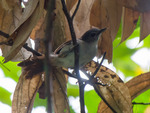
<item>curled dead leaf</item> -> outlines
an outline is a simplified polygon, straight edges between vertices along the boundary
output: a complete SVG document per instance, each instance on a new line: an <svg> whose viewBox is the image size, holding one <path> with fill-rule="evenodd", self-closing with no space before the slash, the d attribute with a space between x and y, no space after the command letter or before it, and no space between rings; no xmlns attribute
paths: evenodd
<svg viewBox="0 0 150 113"><path fill-rule="evenodd" d="M107 14L108 22L110 29L110 30L112 41L114 40L116 36L120 25L122 12L122 4L121 6L118 2L118 0L102 0L103 3L102 3L105 8L106 8Z"/></svg>
<svg viewBox="0 0 150 113"><path fill-rule="evenodd" d="M123 17L122 24L122 35L121 42L125 41L132 33L136 27L136 23L137 23L140 13L131 9L123 7L123 15L122 19Z"/></svg>
<svg viewBox="0 0 150 113"><path fill-rule="evenodd" d="M129 88L130 94L132 98L132 100L145 91L149 89L150 89L150 72L146 72L148 73L144 73L135 77L126 83L127 87Z"/></svg>
<svg viewBox="0 0 150 113"><path fill-rule="evenodd" d="M63 113L65 110L65 113L70 113L70 111L67 95L66 93L67 89L66 82L66 78L62 70L63 69L53 69L53 90L54 88L53 92L54 90L53 94L55 102L54 103L55 107L54 105L55 109L55 113Z"/></svg>
<svg viewBox="0 0 150 113"><path fill-rule="evenodd" d="M15 38L13 45L10 49L9 51L5 51L1 50L3 51L3 55L5 58L5 62L6 62L12 59L18 52L24 44L28 38L33 28L37 22L43 11L44 3L44 1L42 0L40 0L39 3L31 16L17 29L17 35L14 36L17 36L12 38ZM6 46L5 46L6 48L8 47Z"/></svg>
<svg viewBox="0 0 150 113"><path fill-rule="evenodd" d="M102 28L107 28L105 32L102 35L102 39L100 43L99 41L98 49L98 53L100 57L104 52L108 53L106 55L106 57L110 63L112 59L112 44L111 29L109 26L109 22L110 24L107 11L105 7L104 6L104 2L103 4L102 0L95 0L91 9L90 16L90 24L93 26L97 27L101 29Z"/></svg>
<svg viewBox="0 0 150 113"><path fill-rule="evenodd" d="M146 35L147 37L150 33L150 18L149 20L150 16L150 11L148 12L141 13L141 17L140 20L141 18L140 23L140 29L141 27L140 32L140 41L142 41L145 37L146 39Z"/></svg>
<svg viewBox="0 0 150 113"><path fill-rule="evenodd" d="M39 87L40 87L42 83L41 76L39 75L34 76L32 79L26 79L25 77L27 73L28 75L28 72L27 71L23 71L20 77L16 87L15 90L13 97L12 104L12 113L30 113L32 109L35 97Z"/></svg>

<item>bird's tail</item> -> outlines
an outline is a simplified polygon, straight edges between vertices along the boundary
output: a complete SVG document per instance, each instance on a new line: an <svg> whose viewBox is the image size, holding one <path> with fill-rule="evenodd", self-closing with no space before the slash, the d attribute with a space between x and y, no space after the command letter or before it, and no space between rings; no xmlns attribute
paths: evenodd
<svg viewBox="0 0 150 113"><path fill-rule="evenodd" d="M42 56L43 57L31 58L30 57L26 60L25 60L18 64L18 66L22 67L23 69L23 70L27 72L26 78L31 78L35 75L40 74L44 71L44 57Z"/></svg>

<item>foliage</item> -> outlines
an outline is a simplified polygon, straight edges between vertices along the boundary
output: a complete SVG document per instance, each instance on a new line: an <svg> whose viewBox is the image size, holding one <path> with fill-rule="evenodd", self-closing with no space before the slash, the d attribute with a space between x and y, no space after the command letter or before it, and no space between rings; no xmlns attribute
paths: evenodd
<svg viewBox="0 0 150 113"><path fill-rule="evenodd" d="M118 72L122 72L125 77L125 81L129 77L136 77L137 75L147 71L149 71L142 68L131 59L134 53L135 53L142 48L150 48L150 36L147 36L149 32L146 25L150 21L148 21L146 16L150 14L143 12L149 10L149 7L144 7L143 5L139 5L140 3L136 1L137 8L135 4L131 2L122 2L125 4L120 5L120 4L116 7L117 1L112 2L106 0L106 3L100 3L100 0L95 0L94 4L91 9L92 2L86 2L86 0L82 0L81 8L79 8L79 13L75 16L75 20L74 25L76 29L78 38L84 32L91 27L89 25L95 26L101 28L107 26L109 26L106 33L106 37L105 41L109 43L105 44L101 42L101 51L107 50L107 57L110 62L112 57L111 54L112 50L111 41L113 41L113 57L112 61L114 66ZM5 18L2 23L7 22L8 27L2 27L4 32L5 31L12 36L9 36L15 38L14 43L10 51L4 51L5 60L9 62L2 64L2 57L0 57L1 62L0 67L4 73L6 78L10 78L17 82L18 82L19 76L22 69L16 66L18 62L11 62L10 61L18 52L22 47L22 46L27 39L38 20L43 13L44 5L44 0L34 0L27 3L29 4L25 4L27 8L23 9L18 8L14 10L13 7L15 7L17 3L14 1L11 3L8 2L7 7L1 5L1 12L6 11L6 17ZM97 111L98 105L101 100L94 90L85 91L85 104L89 113L94 113ZM55 27L54 27L57 32L58 33L54 33L56 37L62 36L68 39L69 36L65 35L65 30L68 31L68 28L65 26L66 22L63 15L61 7L57 6ZM11 93L2 87L0 87L0 101L11 106L11 101L10 99ZM127 46L127 41L140 35L141 41L143 38L143 45L139 47L132 48L132 49ZM77 85L73 85L68 82L68 87L67 92L68 96L78 97L79 91ZM150 100L149 93L150 95L150 89L139 96L132 101L141 102L149 102ZM35 98L34 107L41 106L46 106L46 100L40 100L38 92ZM134 105L133 112L140 112L140 113L144 112L147 106L139 105ZM39 28L36 26L32 33L36 31L37 36L44 37L42 29L39 34L37 32ZM127 19L126 12L133 14L131 18L130 17L132 23L131 27ZM22 12L16 16L18 20L10 15L12 13L13 16L13 10ZM70 12L71 11L75 3L72 3L67 0L67 4L72 4L67 6ZM128 40L126 35L130 35L130 32L127 31L129 25L131 29L129 30L134 31ZM124 10L123 14L125 18L121 25L120 24L121 19L122 9ZM139 11L141 15L141 22L136 20L139 18ZM122 32L125 32L123 40L121 38ZM71 112L74 113L72 106L70 106ZM32 39L35 39L37 37L32 35L31 35ZM41 23L45 24L44 18ZM100 7L99 3L105 5ZM146 3L148 4L149 2L144 1L143 4ZM11 26L14 29L8 30ZM83 3L87 3L87 7L83 7L86 5ZM7 13L8 9L11 13ZM132 9L125 8L126 6ZM58 38L59 44L61 41ZM118 16L112 16L112 14L116 15ZM43 28L42 25L39 25L40 27ZM58 2L57 5L61 5ZM80 18L82 14L83 18ZM103 23L102 20L106 20ZM116 20L120 20L117 23ZM12 22L13 21L15 22L12 25ZM26 14L24 14L24 9ZM134 29L136 24L136 29ZM7 19L12 20L8 21ZM17 26L14 24L17 23ZM3 38L0 39L3 41ZM107 44L109 47L107 48ZM144 39L146 37L148 38ZM107 9L107 14L106 12ZM141 25L141 30L140 28ZM15 33L14 30L15 29Z"/></svg>

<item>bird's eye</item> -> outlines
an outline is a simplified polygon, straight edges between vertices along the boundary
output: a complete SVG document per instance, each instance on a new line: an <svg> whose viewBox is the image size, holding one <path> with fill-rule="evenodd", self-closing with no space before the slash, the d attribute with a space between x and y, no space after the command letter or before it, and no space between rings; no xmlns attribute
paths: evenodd
<svg viewBox="0 0 150 113"><path fill-rule="evenodd" d="M97 33L91 33L91 35L93 38L96 34Z"/></svg>

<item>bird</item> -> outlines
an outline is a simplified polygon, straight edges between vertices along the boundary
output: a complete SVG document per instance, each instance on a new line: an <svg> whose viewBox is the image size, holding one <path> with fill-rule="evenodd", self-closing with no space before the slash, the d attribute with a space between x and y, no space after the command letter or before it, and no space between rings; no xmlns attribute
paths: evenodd
<svg viewBox="0 0 150 113"><path fill-rule="evenodd" d="M81 37L77 39L77 43L79 47L79 68L85 65L89 62L96 56L98 48L98 42L100 38L102 33L106 30L106 28L100 29L96 28L92 28L84 33ZM76 45L73 45L73 41L71 40L68 41L60 45L54 52L55 53L50 54L50 62L52 66L59 67L70 68L74 68L75 64L74 66L75 60L74 49ZM25 69L30 69L31 65L43 65L44 57L40 58L42 59L35 59L29 60L29 59L22 62L18 64L18 66L25 67L27 68ZM40 71L38 68L37 71ZM43 67L42 70L44 70Z"/></svg>

